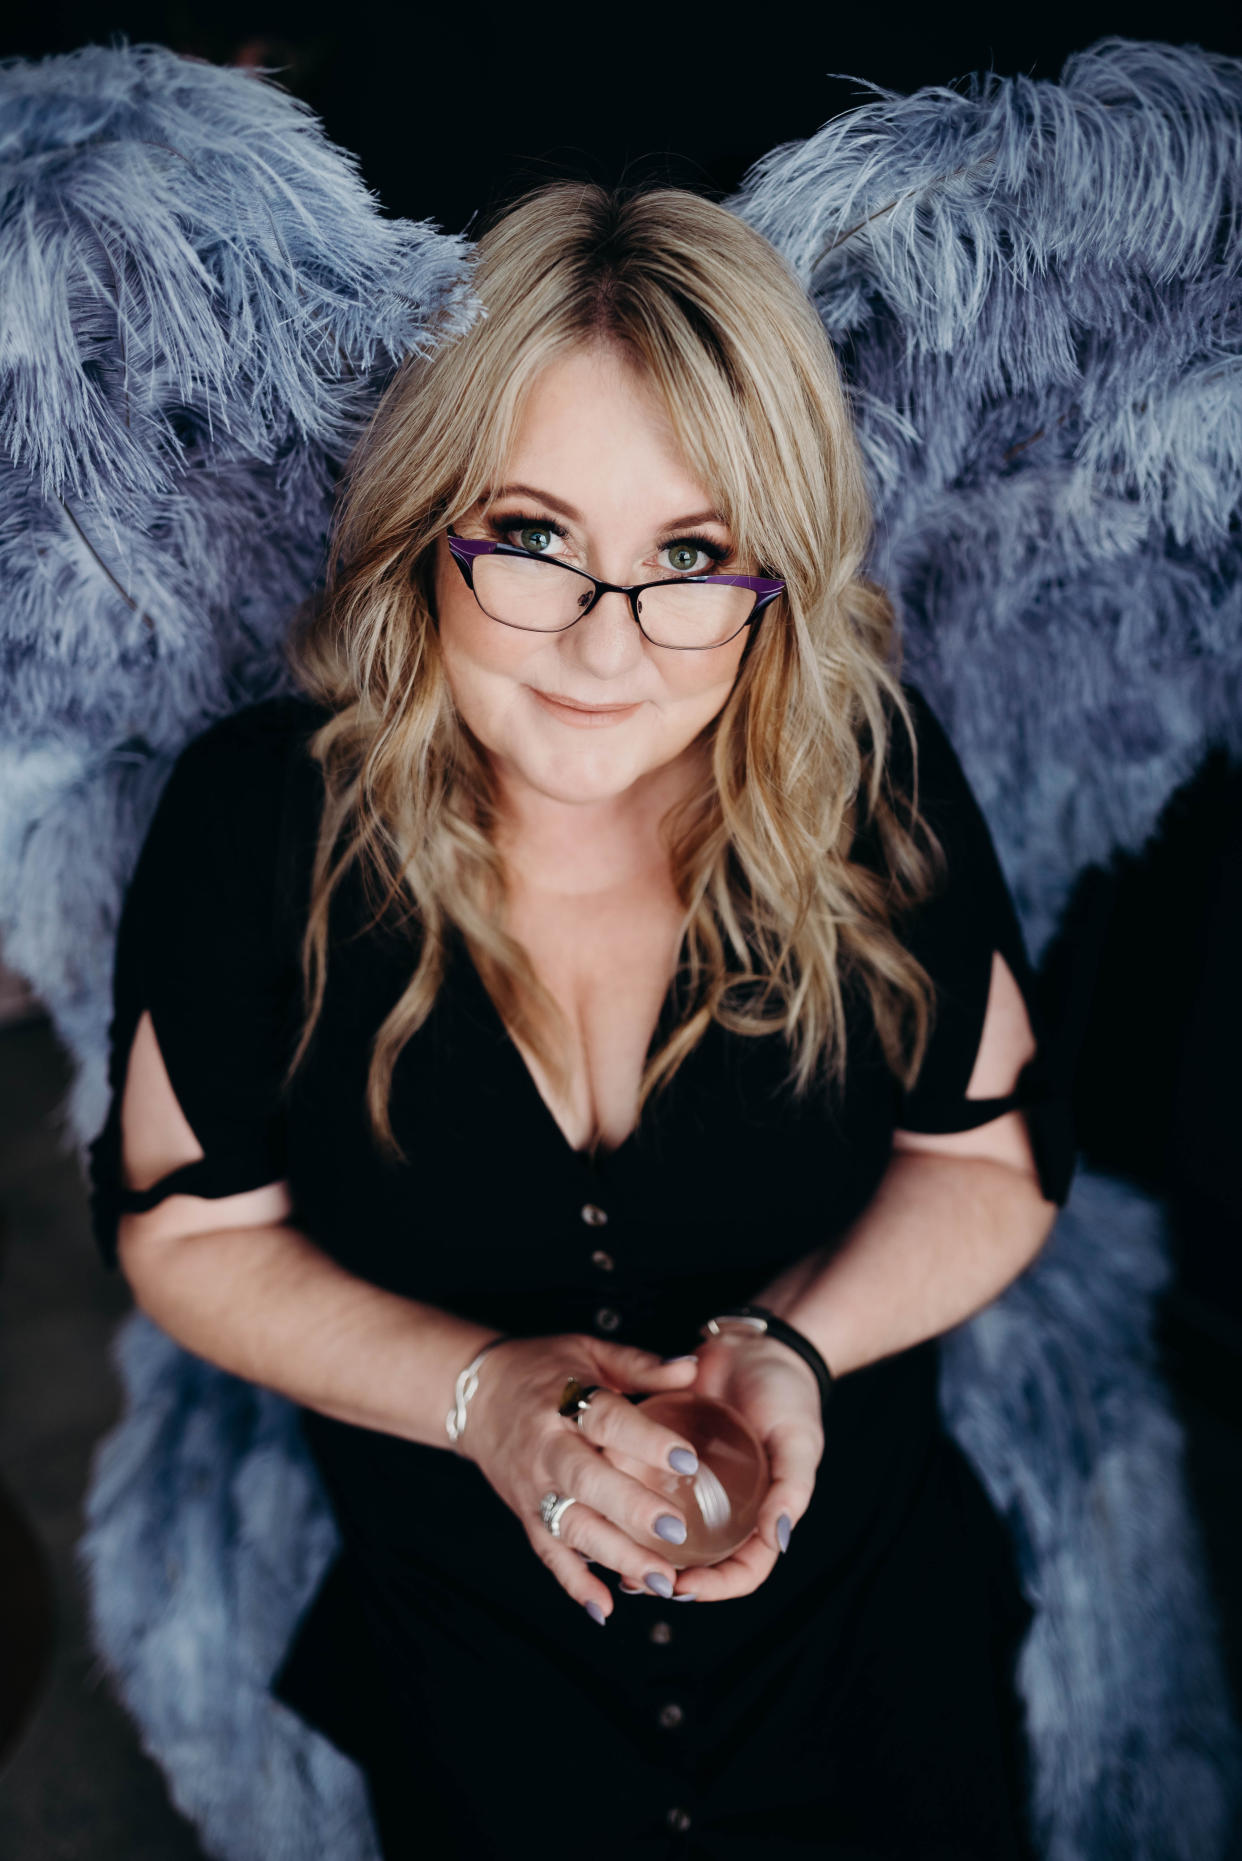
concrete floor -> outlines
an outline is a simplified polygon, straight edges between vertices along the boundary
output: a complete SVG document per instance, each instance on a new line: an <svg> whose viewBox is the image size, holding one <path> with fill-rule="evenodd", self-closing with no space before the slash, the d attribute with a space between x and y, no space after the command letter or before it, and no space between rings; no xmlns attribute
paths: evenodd
<svg viewBox="0 0 1242 1861"><path fill-rule="evenodd" d="M140 1750L136 1733L91 1654L74 1554L92 1449L118 1413L118 1391L108 1357L109 1339L131 1302L123 1280L100 1265L89 1233L85 1184L52 1123L69 1078L67 1063L44 1018L0 1029L0 1605L0 1855L7 1861L203 1861L194 1833L170 1806L160 1773ZM1218 1338L1211 1358L1193 1311L1174 1311L1167 1358L1188 1440L1188 1471L1221 1610L1227 1659L1242 1699L1242 1407L1234 1340ZM5 1694L19 1695L41 1649L46 1656L35 1694L6 1740ZM45 1622L43 1590L49 1592L51 1619Z"/></svg>
<svg viewBox="0 0 1242 1861"><path fill-rule="evenodd" d="M109 1338L131 1303L123 1280L102 1267L89 1234L85 1184L51 1124L68 1083L68 1065L44 1019L0 1029L0 1207L5 1237L0 1263L0 1481L41 1547L52 1600L52 1646L37 1691L13 1743L0 1757L0 1855L7 1861L201 1861L202 1852L190 1828L170 1805L160 1772L141 1752L133 1724L112 1697L89 1646L82 1590L74 1568L74 1546L82 1528L81 1504L94 1442L114 1421L120 1400L108 1357ZM12 1612L27 1623L38 1610L38 1573L0 1521L0 1573Z"/></svg>

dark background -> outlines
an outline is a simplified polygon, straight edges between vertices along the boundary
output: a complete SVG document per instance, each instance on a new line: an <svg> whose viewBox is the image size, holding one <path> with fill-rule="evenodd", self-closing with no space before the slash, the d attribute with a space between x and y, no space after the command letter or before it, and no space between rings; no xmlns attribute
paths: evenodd
<svg viewBox="0 0 1242 1861"><path fill-rule="evenodd" d="M1068 56L1109 35L1159 40L1242 56L1242 8L1201 3L1005 9L994 18L930 8L908 18L886 7L504 7L414 8L250 0L208 5L59 0L19 7L0 28L0 56L40 57L122 37L218 61L267 67L321 116L332 139L353 154L384 211L467 233L520 189L554 176L666 182L722 197L736 190L753 161L867 99L866 81L903 93L987 71L1056 81ZM1187 1433L1189 1477L1210 1560L1236 1689L1242 1698L1242 1204L1238 1165L1242 1150L1242 767L1217 749L1171 799L1148 846L1085 873L1042 974L1051 1003L1091 980L1076 1053L1075 1108L1083 1165L1125 1177L1164 1202L1177 1250L1177 1281L1161 1305L1160 1350ZM198 1853L92 1662L72 1556L91 1448L116 1411L105 1346L128 1296L93 1260L78 1172L54 1133L53 1112L68 1083L68 1063L36 1005L0 1032L0 1469L0 1587L0 1849L13 1860L168 1861Z"/></svg>
<svg viewBox="0 0 1242 1861"><path fill-rule="evenodd" d="M565 173L608 181L629 174L728 193L755 159L782 142L801 139L867 95L859 79L903 92L985 71L1057 80L1066 57L1108 34L1194 44L1218 52L1242 54L1242 8L1189 0L1186 5L1121 3L1001 8L985 15L938 5L907 12L884 5L712 6L602 4L388 6L344 0L229 0L212 4L63 0L36 6L25 0L0 33L0 53L41 56L124 34L132 43L152 40L213 61L282 66L281 82L313 105L335 141L359 156L365 180L391 214L435 221L446 231L469 231L472 216L522 184Z"/></svg>

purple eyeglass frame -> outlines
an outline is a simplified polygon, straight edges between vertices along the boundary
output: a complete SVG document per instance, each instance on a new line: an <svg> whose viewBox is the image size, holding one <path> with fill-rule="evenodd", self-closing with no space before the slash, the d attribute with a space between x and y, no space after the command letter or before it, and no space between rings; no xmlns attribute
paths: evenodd
<svg viewBox="0 0 1242 1861"><path fill-rule="evenodd" d="M588 615L604 592L620 592L628 598L635 623L647 641L663 650L678 651L714 650L734 639L747 627L752 626L764 608L785 589L784 580L730 574L686 577L664 577L647 583L627 586L611 584L553 558L538 558L549 561L556 567L591 582L595 591L590 601L574 619L560 629L535 629L515 627L516 630L553 633L567 630ZM638 611L638 597L649 588L663 585L671 580L680 582L713 583L743 587L755 593L756 600L749 615L733 635L711 647L671 647L652 640L643 627ZM479 556L495 553L531 558L533 553L489 539L462 539L449 530L445 539L467 585L479 600L473 584L473 562ZM515 623L495 621L499 624L513 627Z"/></svg>

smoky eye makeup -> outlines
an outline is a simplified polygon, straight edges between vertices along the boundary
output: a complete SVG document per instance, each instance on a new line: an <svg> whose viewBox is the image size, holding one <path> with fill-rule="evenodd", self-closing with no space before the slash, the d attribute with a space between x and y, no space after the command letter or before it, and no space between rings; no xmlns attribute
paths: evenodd
<svg viewBox="0 0 1242 1861"><path fill-rule="evenodd" d="M498 541L511 542L513 533L525 530L545 531L564 540L570 539L566 526L551 517L528 511L492 511L483 521ZM729 546L700 531L672 531L655 543L655 552L660 553L679 546L687 545L701 552L712 566L728 561L732 553ZM682 571L689 574L706 573L707 569ZM534 549L531 554L548 554L552 552Z"/></svg>

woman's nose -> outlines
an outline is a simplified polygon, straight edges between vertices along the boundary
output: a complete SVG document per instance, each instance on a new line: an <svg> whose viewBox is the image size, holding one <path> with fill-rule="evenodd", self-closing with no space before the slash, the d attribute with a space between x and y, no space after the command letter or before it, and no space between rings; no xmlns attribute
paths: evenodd
<svg viewBox="0 0 1242 1861"><path fill-rule="evenodd" d="M581 666L603 679L627 670L643 657L645 639L635 622L629 598L620 592L612 591L602 594L591 609L563 637Z"/></svg>

